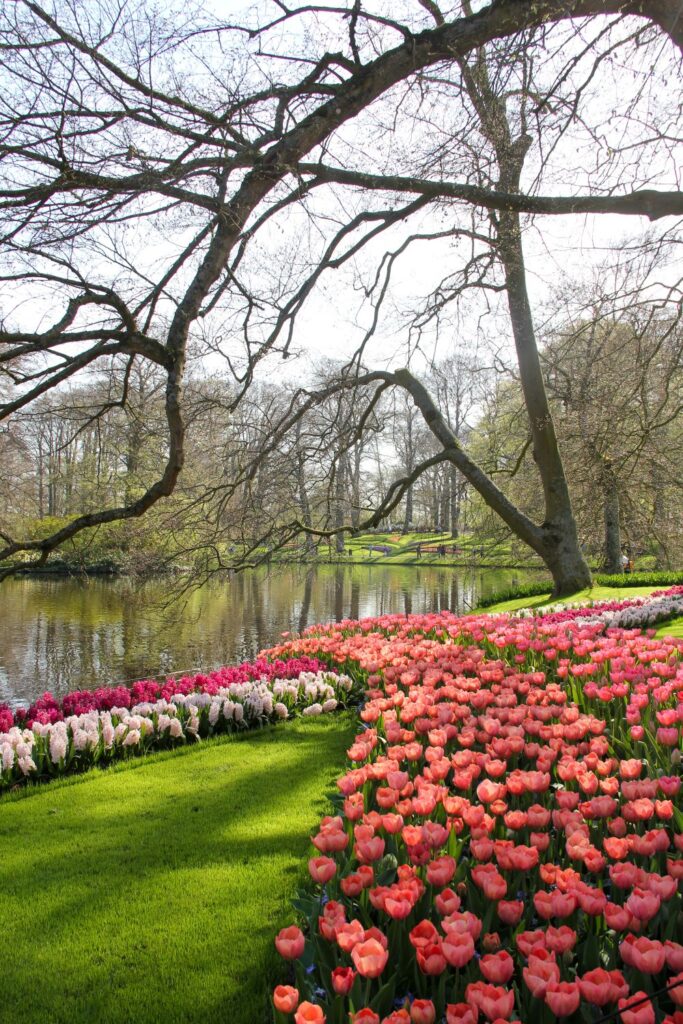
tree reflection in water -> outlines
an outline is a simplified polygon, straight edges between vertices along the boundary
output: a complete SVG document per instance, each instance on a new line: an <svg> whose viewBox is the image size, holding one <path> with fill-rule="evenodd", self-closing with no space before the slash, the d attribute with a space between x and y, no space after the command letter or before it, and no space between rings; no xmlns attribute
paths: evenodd
<svg viewBox="0 0 683 1024"><path fill-rule="evenodd" d="M29 701L47 689L59 696L73 689L88 688L165 673L202 668L253 658L257 651L276 642L282 631L302 631L312 623L393 613L408 614L447 609L467 612L479 594L511 585L512 571L469 571L450 568L346 565L253 570L212 582L169 603L169 594L179 582L171 576L137 585L129 580L28 579L6 580L0 587L0 701Z"/></svg>

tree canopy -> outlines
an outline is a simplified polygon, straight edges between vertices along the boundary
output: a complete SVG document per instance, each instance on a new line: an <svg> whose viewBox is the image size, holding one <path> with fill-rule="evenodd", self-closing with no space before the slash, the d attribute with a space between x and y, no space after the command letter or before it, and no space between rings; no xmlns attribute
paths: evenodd
<svg viewBox="0 0 683 1024"><path fill-rule="evenodd" d="M236 411L264 367L292 354L306 307L331 275L351 270L365 310L343 366L325 383L301 380L248 465L238 467L212 488L224 499L329 395L357 393L357 434L368 424L381 395L394 388L407 392L443 454L515 533L545 559L559 592L573 589L590 578L580 547L538 351L522 241L545 218L581 214L648 218L661 238L674 238L683 205L676 160L681 115L675 92L683 38L682 4L665 0L501 0L488 4L403 0L399 3L263 4L231 22L205 4L172 4L163 13L146 0L53 1L11 0L0 11L0 126L0 230L5 284L0 335L0 417L9 422L56 389L72 386L98 366L111 369L114 385L89 412L89 422L101 421L126 404L137 366L148 365L163 378L165 438L140 490L115 503L95 504L38 538L1 531L3 573L27 557L39 562L64 541L93 526L137 517L174 492L186 458L188 359L221 359L232 377L228 406ZM454 311L474 293L485 298L505 295L544 508L541 524L524 514L467 452L410 360L433 332L456 332ZM423 299L401 313L401 365L374 350L406 254L420 250L436 277L425 277ZM391 500L433 465L414 465Z"/></svg>

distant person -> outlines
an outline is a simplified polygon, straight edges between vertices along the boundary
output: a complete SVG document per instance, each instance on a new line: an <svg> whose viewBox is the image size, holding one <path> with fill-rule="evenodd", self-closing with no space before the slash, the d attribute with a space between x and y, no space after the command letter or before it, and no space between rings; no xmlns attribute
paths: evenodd
<svg viewBox="0 0 683 1024"><path fill-rule="evenodd" d="M628 555L625 550L624 552L623 550L621 559L622 563L622 569L625 574L630 573L631 569L631 562Z"/></svg>
<svg viewBox="0 0 683 1024"><path fill-rule="evenodd" d="M438 547L437 552L439 557L443 558L446 554L446 550L445 545L441 544Z"/></svg>
<svg viewBox="0 0 683 1024"><path fill-rule="evenodd" d="M421 558L421 545L419 542L416 547L416 556L418 560Z"/></svg>

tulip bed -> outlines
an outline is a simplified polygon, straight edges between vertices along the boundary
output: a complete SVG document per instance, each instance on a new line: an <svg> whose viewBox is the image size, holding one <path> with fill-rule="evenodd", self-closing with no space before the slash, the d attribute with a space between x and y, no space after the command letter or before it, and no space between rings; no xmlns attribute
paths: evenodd
<svg viewBox="0 0 683 1024"><path fill-rule="evenodd" d="M131 686L70 693L60 702L47 693L28 709L15 711L0 704L0 791L26 781L44 781L145 753L153 749L167 749L212 736L255 728L300 714L308 718L333 711L347 703L354 685L348 676L327 670L319 660L307 658L270 661L263 660L159 683L147 679Z"/></svg>
<svg viewBox="0 0 683 1024"><path fill-rule="evenodd" d="M680 776L683 715L683 648L679 641L613 623L625 608L550 611L547 615L392 616L315 628L267 653L272 657L314 656L342 666L354 665L366 681L366 702L360 713L362 729L348 751L348 769L338 781L337 814L325 816L313 838L309 886L293 903L300 919L277 934L275 946L289 964L290 977L273 992L276 1021L303 1024L415 1024L569 1020L588 1024L620 1019L625 1024L683 1024L683 813ZM677 601L680 587L654 600Z"/></svg>

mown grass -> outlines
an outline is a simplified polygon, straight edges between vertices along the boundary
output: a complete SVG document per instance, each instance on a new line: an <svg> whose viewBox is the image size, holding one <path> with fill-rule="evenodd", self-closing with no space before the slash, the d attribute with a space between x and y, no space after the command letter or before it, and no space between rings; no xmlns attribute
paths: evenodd
<svg viewBox="0 0 683 1024"><path fill-rule="evenodd" d="M662 588L662 586L651 586L619 587L612 587L596 586L592 588L588 588L561 599L552 599L550 592L542 595L531 597L522 597L500 602L485 608L475 610L475 614L482 614L506 611L515 611L521 608L535 608L551 603L574 603L594 601L618 601L627 599L637 596L644 596Z"/></svg>
<svg viewBox="0 0 683 1024"><path fill-rule="evenodd" d="M657 627L657 637L669 636L676 638L683 638L683 618L680 617L669 620Z"/></svg>
<svg viewBox="0 0 683 1024"><path fill-rule="evenodd" d="M563 603L576 603L580 601L623 600L635 596L645 596L656 590L662 590L661 586L624 587L620 588L610 587L596 587L578 592L562 599L555 599ZM548 604L551 600L550 594L529 598L519 598L498 603L482 609L475 609L472 614L484 614L496 612L513 611L526 607L535 608ZM666 621L658 626L656 635L660 637L671 636L678 638L683 638L683 616Z"/></svg>
<svg viewBox="0 0 683 1024"><path fill-rule="evenodd" d="M147 1024L202 1021L260 1024L267 1019L269 990L281 965L272 945L275 932L292 918L287 905L304 875L310 834L327 805L326 793L340 770L356 727L351 714L283 725L238 738L223 737L204 744L24 792L0 801L0 914L4 935L0 981L0 1021L4 1024Z"/></svg>
<svg viewBox="0 0 683 1024"><path fill-rule="evenodd" d="M392 565L435 564L443 566L460 565L465 562L511 563L512 558L509 544L483 544L472 536L465 535L454 540L449 533L388 532L364 534L345 538L346 549L356 561L361 560L365 563L379 562ZM423 551L418 560L416 550L418 543L423 547L433 547L442 544L449 548L456 546L459 550L458 554L448 554L441 558L434 552L428 553ZM390 548L390 554L367 550L374 545ZM339 555L340 560L350 556Z"/></svg>

